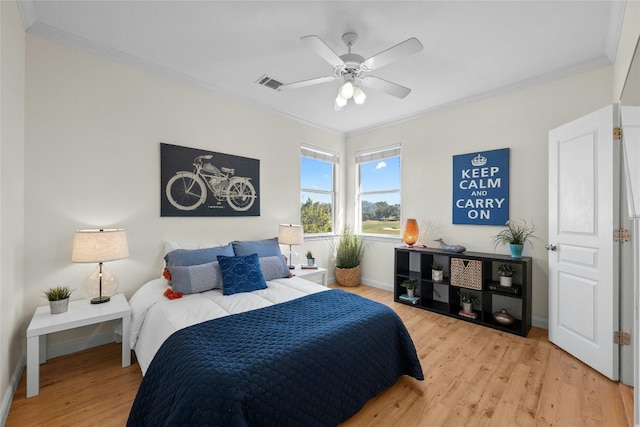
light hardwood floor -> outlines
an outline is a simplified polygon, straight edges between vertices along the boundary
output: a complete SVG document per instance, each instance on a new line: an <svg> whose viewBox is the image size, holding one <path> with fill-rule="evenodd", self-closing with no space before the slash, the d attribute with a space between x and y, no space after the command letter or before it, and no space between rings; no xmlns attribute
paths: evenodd
<svg viewBox="0 0 640 427"><path fill-rule="evenodd" d="M527 339L403 305L394 303L389 292L361 285L355 288L342 288L388 305L397 311L409 330L416 346L425 375L424 381L403 377L393 386L368 402L365 407L342 425L346 427L365 426L546 426L631 426L633 418L633 389L609 380L550 343L545 330L533 328ZM135 360L131 367L121 368L120 345L110 344L54 359L41 366L40 395L26 400L25 377L23 373L5 426L124 426L141 378L141 372Z"/></svg>

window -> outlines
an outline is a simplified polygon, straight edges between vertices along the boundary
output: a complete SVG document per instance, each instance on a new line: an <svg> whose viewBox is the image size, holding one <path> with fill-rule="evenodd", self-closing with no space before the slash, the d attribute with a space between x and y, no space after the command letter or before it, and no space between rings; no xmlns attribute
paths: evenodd
<svg viewBox="0 0 640 427"><path fill-rule="evenodd" d="M356 157L356 162L359 180L359 191L358 198L359 202L360 232L364 234L370 234L394 236L400 236L401 214L400 194L401 188L401 153L399 145L359 153Z"/></svg>
<svg viewBox="0 0 640 427"><path fill-rule="evenodd" d="M307 146L301 146L301 220L305 234L332 233L334 229L335 183L335 173L338 162L338 154Z"/></svg>

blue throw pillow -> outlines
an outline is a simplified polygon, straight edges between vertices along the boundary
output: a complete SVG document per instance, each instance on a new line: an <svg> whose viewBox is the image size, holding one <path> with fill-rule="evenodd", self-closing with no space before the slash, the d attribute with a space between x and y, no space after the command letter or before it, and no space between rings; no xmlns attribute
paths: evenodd
<svg viewBox="0 0 640 427"><path fill-rule="evenodd" d="M231 257L223 256L218 256L218 262L221 270L223 283L223 295L231 295L236 293L247 292L266 288L267 286L263 275L260 268L259 257L255 254Z"/></svg>
<svg viewBox="0 0 640 427"><path fill-rule="evenodd" d="M171 275L171 279L173 290L185 294L189 294L198 293L217 288L222 288L222 276L218 261L215 262L190 266L176 266L168 267Z"/></svg>
<svg viewBox="0 0 640 427"><path fill-rule="evenodd" d="M243 256L253 254L257 254L259 258L274 256L280 256L282 255L277 237L269 239L248 241L235 241L231 242L235 256ZM282 263L284 268L288 270L288 266L283 256L282 258Z"/></svg>
<svg viewBox="0 0 640 427"><path fill-rule="evenodd" d="M229 245L207 248L190 250L182 249L173 250L165 255L166 267L179 266L188 266L205 264L217 261L217 255L230 256L234 256L234 251L232 245L228 244Z"/></svg>

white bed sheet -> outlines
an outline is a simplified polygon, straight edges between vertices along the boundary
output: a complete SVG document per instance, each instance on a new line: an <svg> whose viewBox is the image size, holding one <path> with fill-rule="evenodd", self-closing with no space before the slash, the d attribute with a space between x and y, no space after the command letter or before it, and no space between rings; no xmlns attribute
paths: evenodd
<svg viewBox="0 0 640 427"><path fill-rule="evenodd" d="M269 280L266 289L226 296L218 289L197 294L185 295L180 299L169 300L163 294L167 287L167 281L162 278L151 280L141 287L132 297L129 302L132 310L130 341L131 346L136 352L137 360L144 375L155 354L166 339L177 330L205 321L260 308L292 300L307 295L328 290L328 288L298 277Z"/></svg>

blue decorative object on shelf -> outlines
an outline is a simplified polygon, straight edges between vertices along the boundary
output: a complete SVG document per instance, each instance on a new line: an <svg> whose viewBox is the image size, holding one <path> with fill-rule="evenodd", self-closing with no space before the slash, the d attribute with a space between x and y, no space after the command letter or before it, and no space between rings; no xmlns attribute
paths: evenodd
<svg viewBox="0 0 640 427"><path fill-rule="evenodd" d="M441 246L444 250L449 252L460 253L466 251L466 247L459 245L449 245L444 242L441 238L433 240L439 242Z"/></svg>

